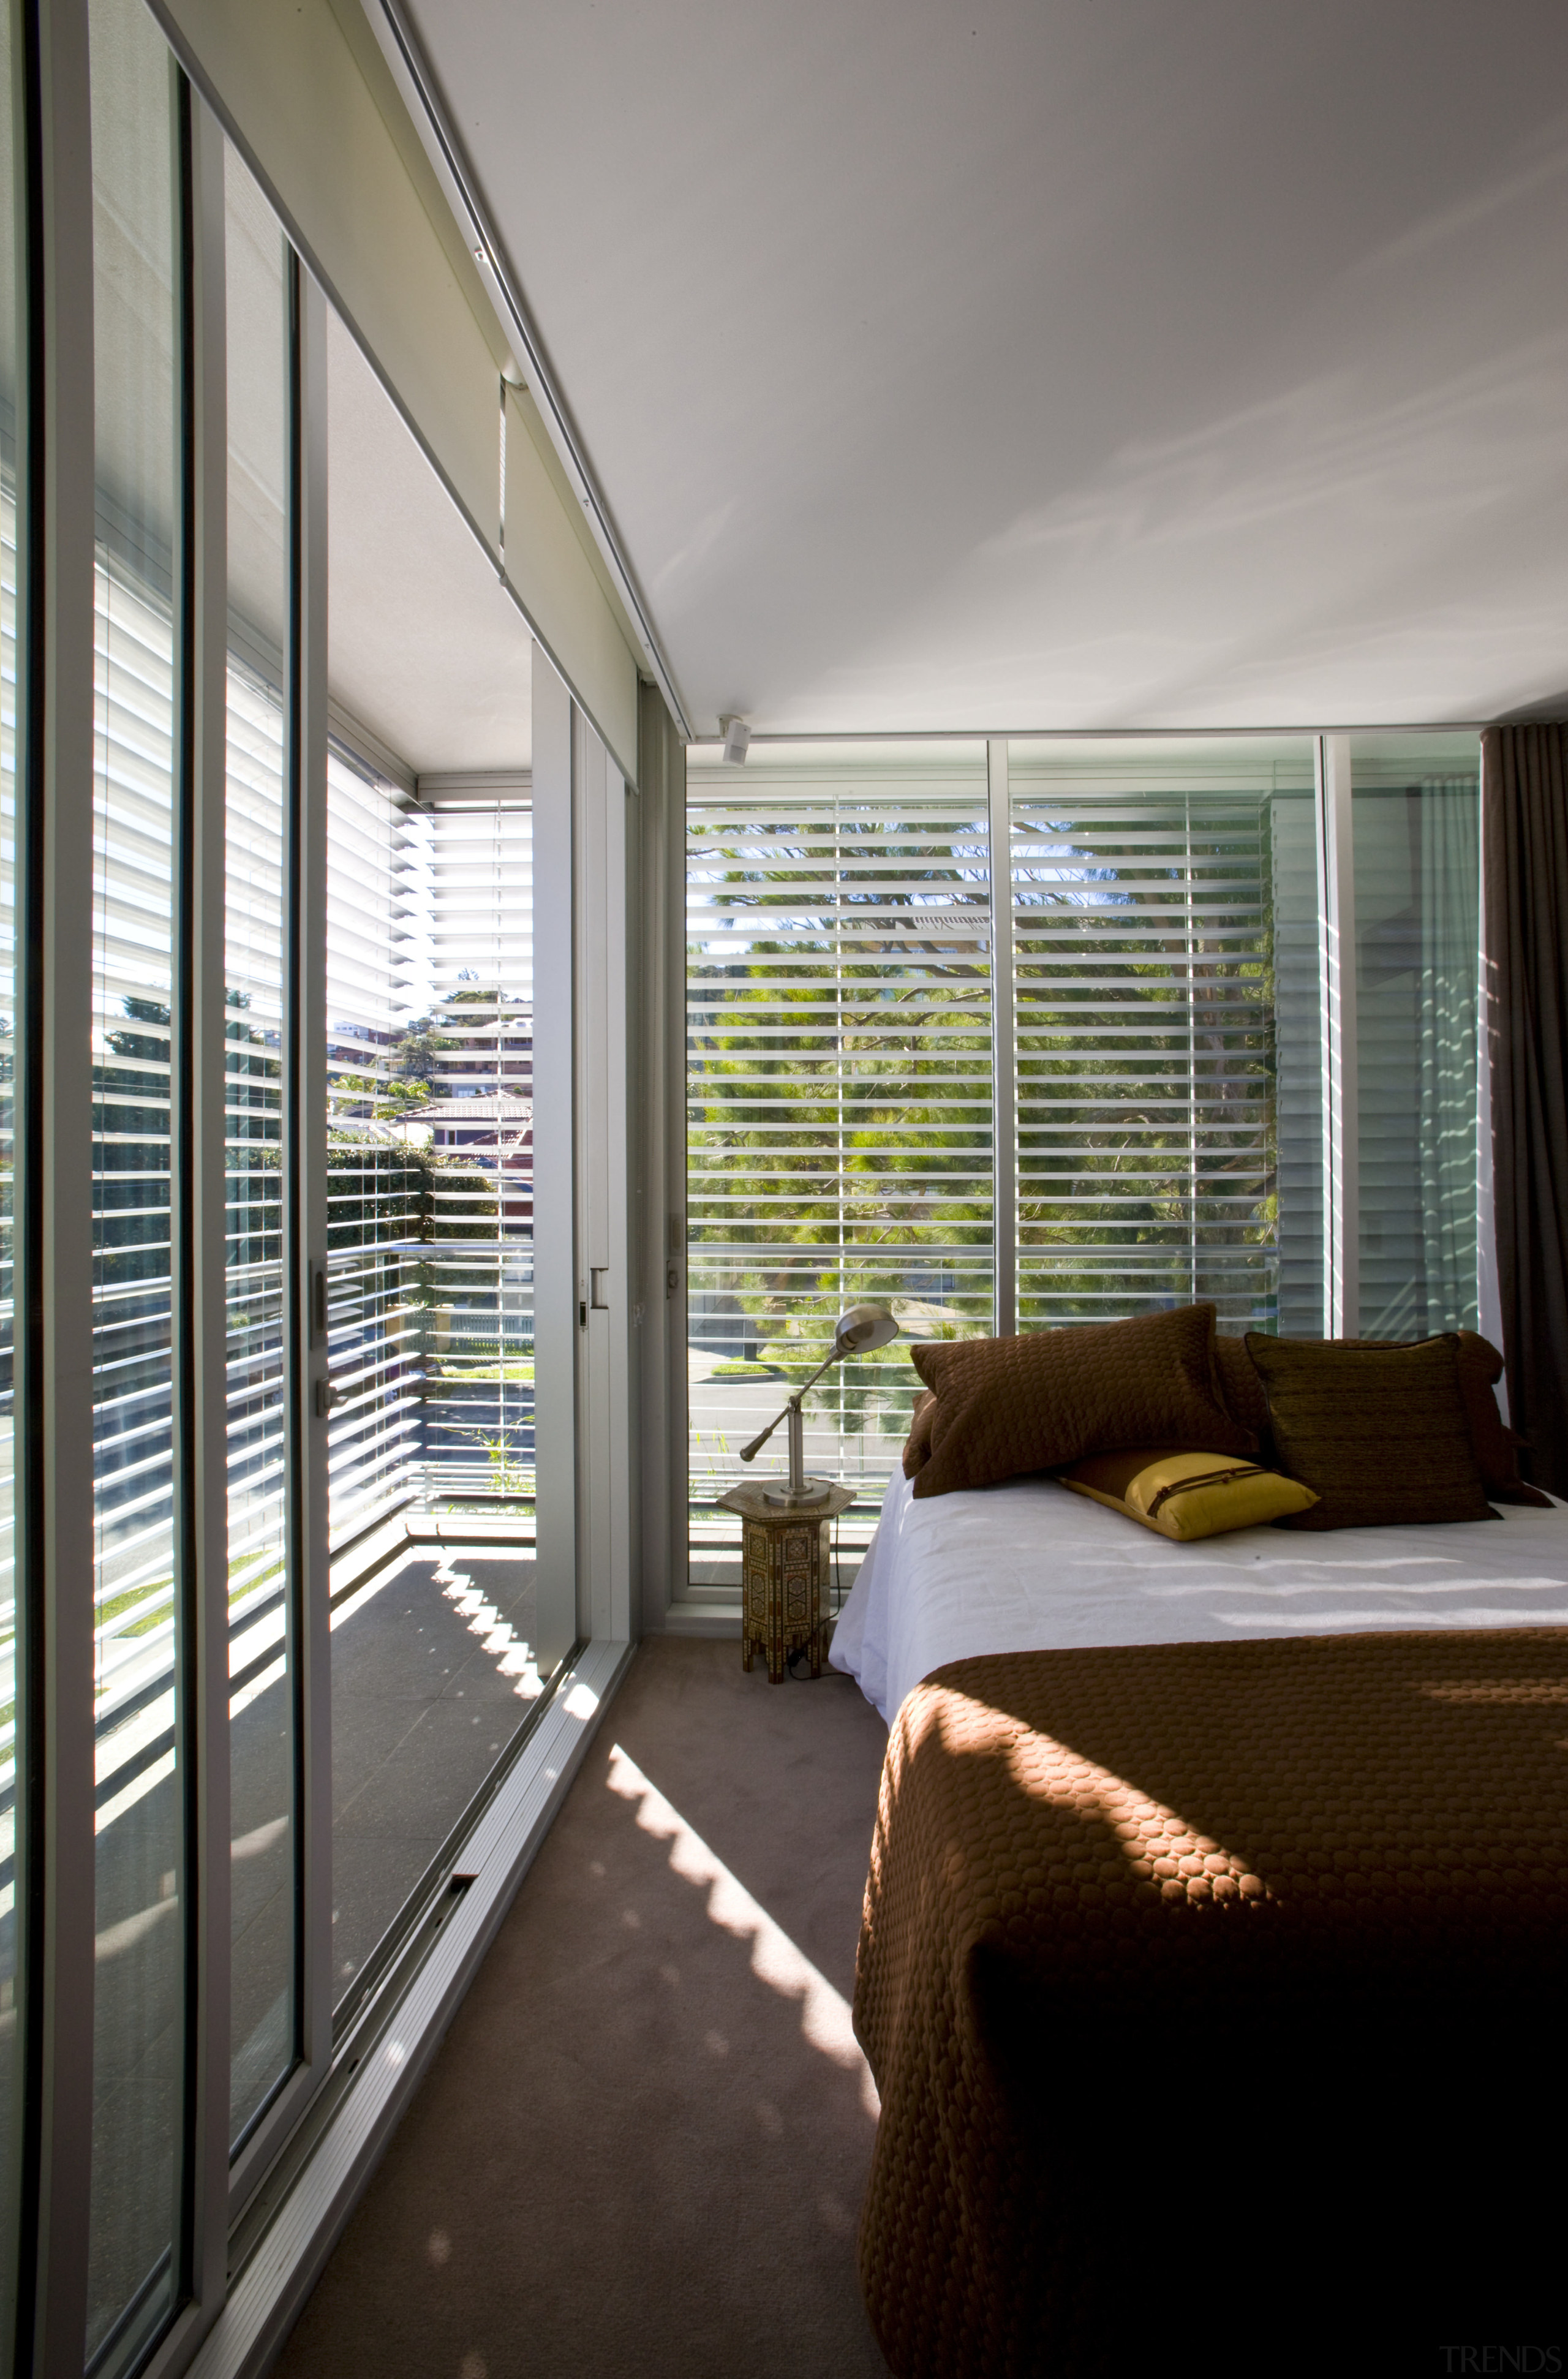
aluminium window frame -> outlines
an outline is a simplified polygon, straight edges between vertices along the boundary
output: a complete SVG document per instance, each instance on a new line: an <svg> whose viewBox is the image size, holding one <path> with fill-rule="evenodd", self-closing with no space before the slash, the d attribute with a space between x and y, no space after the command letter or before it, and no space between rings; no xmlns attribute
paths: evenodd
<svg viewBox="0 0 1568 2379"><path fill-rule="evenodd" d="M1322 1176L1324 1195L1323 1333L1325 1337L1355 1336L1359 1324L1359 1158L1356 915L1350 737L1339 732L1314 741L1322 1124Z"/></svg>
<svg viewBox="0 0 1568 2379"><path fill-rule="evenodd" d="M1289 736L1311 746L1314 769L1314 836L1317 863L1324 1211L1323 1335L1354 1335L1358 1326L1360 1208L1357 1113L1356 924L1351 805L1352 737L1424 733L1481 736L1483 723L1464 719L1313 731L1298 727L1011 731L985 736L990 854L987 888L993 961L994 1214L1013 1216L1014 1228L994 1232L994 1335L1012 1334L1018 1327L1016 993L1013 937L1009 747L1014 741L1136 743L1179 737L1210 743ZM645 1580L643 1624L650 1630L726 1636L739 1630L739 1589L731 1603L691 1602L687 1509L691 1455L685 1390L688 1330L685 1139L689 1093L685 1038L687 831L682 774L680 804L669 809L663 842L649 849L664 880L650 887L644 912L656 929L645 946L667 960L661 974L655 956L646 984L661 1008L648 1042L663 1053L660 1140L667 1167L668 1269L664 1380L669 1419L656 1442L645 1432L645 1460L662 1453L667 1527L659 1550L664 1572ZM1478 1129L1478 1264L1483 1331L1497 1338L1495 1226L1490 1133ZM907 735L758 733L754 749L818 743L850 744L973 743L971 734L925 731ZM1481 1035L1477 1112L1484 1119L1489 1103L1489 1050ZM1478 957L1485 982L1484 938Z"/></svg>

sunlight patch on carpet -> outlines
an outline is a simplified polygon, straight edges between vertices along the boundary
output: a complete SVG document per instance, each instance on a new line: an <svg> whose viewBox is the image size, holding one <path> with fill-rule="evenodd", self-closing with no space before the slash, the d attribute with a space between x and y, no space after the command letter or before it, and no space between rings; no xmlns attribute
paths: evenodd
<svg viewBox="0 0 1568 2379"><path fill-rule="evenodd" d="M874 2119L880 2108L871 2072L853 2034L850 2005L618 1745L609 1751L609 1790L636 1805L637 1827L669 1844L669 1866L685 1880L706 1888L709 1920L750 1946L752 1973L775 1991L800 2003L802 2034L808 2043L840 2067L859 2076L862 2107Z"/></svg>

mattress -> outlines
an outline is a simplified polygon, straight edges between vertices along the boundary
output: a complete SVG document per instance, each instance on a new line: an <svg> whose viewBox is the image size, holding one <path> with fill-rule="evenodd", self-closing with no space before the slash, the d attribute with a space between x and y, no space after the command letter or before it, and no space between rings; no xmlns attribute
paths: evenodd
<svg viewBox="0 0 1568 2379"><path fill-rule="evenodd" d="M916 1501L901 1475L889 1485L874 1540L838 1619L828 1655L888 1721L918 1682L946 1663L983 1655L1092 1646L1196 1643L1381 1631L1505 1627L1568 1624L1568 1508L1503 1507L1495 1522L1307 1532L1259 1528L1182 1545L1042 1477Z"/></svg>

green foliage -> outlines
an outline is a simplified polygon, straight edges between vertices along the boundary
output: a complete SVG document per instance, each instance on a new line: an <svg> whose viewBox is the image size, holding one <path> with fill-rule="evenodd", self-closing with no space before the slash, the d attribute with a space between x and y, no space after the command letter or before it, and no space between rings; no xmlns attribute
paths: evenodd
<svg viewBox="0 0 1568 2379"><path fill-rule="evenodd" d="M329 1137L328 1164L329 1247L334 1250L413 1238L427 1240L474 1239L494 1242L497 1235L497 1186L493 1176L461 1158L417 1145L404 1146L357 1141L344 1132Z"/></svg>
<svg viewBox="0 0 1568 2379"><path fill-rule="evenodd" d="M488 1492L499 1497L522 1497L531 1493L528 1469L516 1457L515 1431L504 1428L489 1431L483 1428L463 1428L453 1433L476 1443L485 1452L488 1472Z"/></svg>
<svg viewBox="0 0 1568 2379"><path fill-rule="evenodd" d="M831 1306L861 1297L913 1296L916 1337L960 1336L989 1326L992 1243L991 978L983 839L971 843L955 803L939 840L921 811L879 794L874 802L822 803L812 824L693 820L690 871L733 925L732 956L698 945L689 957L689 1211L694 1289L706 1280L736 1322L747 1356L798 1382L821 1357ZM1248 1313L1270 1295L1276 1218L1269 800L1151 795L1025 825L1014 846L1021 1321L1026 1325L1211 1294ZM881 1357L843 1366L812 1397L837 1405L842 1430L881 1425L908 1406L908 1339Z"/></svg>
<svg viewBox="0 0 1568 2379"><path fill-rule="evenodd" d="M440 1057L456 1045L439 1033L437 1020L428 1016L412 1020L404 1035L392 1052L392 1074L419 1099L432 1094L441 1069Z"/></svg>
<svg viewBox="0 0 1568 2379"><path fill-rule="evenodd" d="M694 813L690 865L746 939L743 952L726 961L695 948L689 965L689 1218L694 1267L714 1248L714 1279L747 1323L748 1351L783 1380L799 1384L822 1359L825 1314L860 1297L883 1297L924 1247L971 1249L983 1265L991 1244L991 984L983 876L960 822L935 831L915 808L905 820L881 800L869 809L844 803L810 849L800 825L706 827ZM911 1375L906 1348L835 1375L830 1392L848 1428L890 1395L901 1409ZM990 1302L955 1290L958 1326L984 1327ZM778 856L764 868L744 862L769 841ZM822 840L832 836L834 883L826 884ZM783 911L790 930L767 930Z"/></svg>

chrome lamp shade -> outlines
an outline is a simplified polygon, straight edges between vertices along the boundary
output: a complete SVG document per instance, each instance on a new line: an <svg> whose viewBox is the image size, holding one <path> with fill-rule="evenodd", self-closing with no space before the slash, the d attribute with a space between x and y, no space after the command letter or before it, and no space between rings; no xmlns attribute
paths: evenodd
<svg viewBox="0 0 1568 2379"><path fill-rule="evenodd" d="M789 1469L786 1480L766 1491L766 1500L783 1509L808 1509L827 1502L833 1490L829 1481L807 1479L804 1472L802 1405L805 1395L832 1364L850 1355L867 1353L891 1342L899 1334L899 1325L887 1309L870 1303L859 1303L846 1310L837 1322L832 1350L812 1376L789 1400L784 1409L740 1453L741 1461L751 1463L782 1420L788 1423Z"/></svg>

